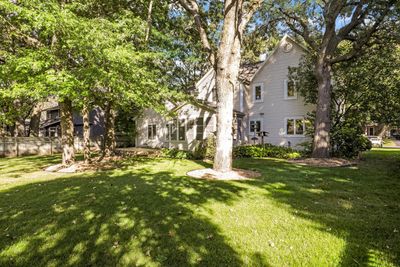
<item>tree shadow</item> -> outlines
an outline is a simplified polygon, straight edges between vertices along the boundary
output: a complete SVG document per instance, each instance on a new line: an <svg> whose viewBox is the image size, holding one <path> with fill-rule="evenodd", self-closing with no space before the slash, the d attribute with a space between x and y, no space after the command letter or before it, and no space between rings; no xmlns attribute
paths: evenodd
<svg viewBox="0 0 400 267"><path fill-rule="evenodd" d="M153 172L149 169L142 168L132 171L99 172L94 174L19 186L0 192L0 230L3 237L0 241L0 266L116 266L120 265L137 266L196 266L200 265L213 266L241 266L242 262L239 256L227 243L219 228L204 215L206 211L202 205L209 201L219 201L228 204L236 200L242 188L229 183L198 180L177 176L167 171Z"/></svg>
<svg viewBox="0 0 400 267"><path fill-rule="evenodd" d="M263 173L263 180L245 182L265 189L268 196L272 197L281 203L288 204L292 209L293 216L297 216L317 222L322 226L318 230L327 232L341 238L346 241L345 248L341 255L340 266L379 266L388 261L400 267L400 194L400 153L393 154L384 156L372 154L362 161L357 168L319 168L302 166L281 161L265 160L255 160L248 162L239 160L235 163L239 167L253 168ZM277 184L281 186L273 186Z"/></svg>

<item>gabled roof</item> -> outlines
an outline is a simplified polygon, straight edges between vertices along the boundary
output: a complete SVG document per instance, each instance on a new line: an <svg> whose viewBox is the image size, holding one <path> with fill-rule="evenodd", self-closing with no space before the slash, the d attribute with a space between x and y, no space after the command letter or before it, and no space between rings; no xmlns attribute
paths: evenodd
<svg viewBox="0 0 400 267"><path fill-rule="evenodd" d="M243 64L240 66L239 75L239 81L245 85L249 85L251 82L255 74L263 63L263 61L260 62L248 64Z"/></svg>
<svg viewBox="0 0 400 267"><path fill-rule="evenodd" d="M265 61L263 61L257 70L254 74L252 78L254 78L265 65L267 65L272 57L279 49L285 41L289 40L293 43L297 45L305 51L307 51L307 48L302 44L294 38L286 34L285 35L279 42L274 49L269 55Z"/></svg>
<svg viewBox="0 0 400 267"><path fill-rule="evenodd" d="M301 42L290 36L286 34L279 42L271 53L269 54L268 58L264 61L259 61L261 62L243 64L240 66L239 73L239 78L238 76L239 81L245 85L249 85L258 72L268 63L271 58L278 50L281 46L284 41L289 40L292 42L297 45L305 51L307 51L307 49ZM214 69L209 69L211 70L207 71L205 75L197 82L195 87L197 88L200 83L210 75L214 75Z"/></svg>

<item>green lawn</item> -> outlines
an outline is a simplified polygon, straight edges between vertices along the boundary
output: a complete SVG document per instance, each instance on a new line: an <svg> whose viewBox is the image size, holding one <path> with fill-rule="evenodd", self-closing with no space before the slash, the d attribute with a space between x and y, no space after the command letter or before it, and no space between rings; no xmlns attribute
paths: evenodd
<svg viewBox="0 0 400 267"><path fill-rule="evenodd" d="M236 167L252 169L262 172L262 179L250 181L210 181L190 179L184 175L187 171L208 165L201 162L181 160L145 159L125 161L119 170L78 174L51 174L40 172L42 167L59 159L55 157L31 157L12 159L0 159L0 266L339 266L400 266L400 150L377 149L364 155L364 159L357 168L316 168L300 166L273 159L245 160L235 160Z"/></svg>

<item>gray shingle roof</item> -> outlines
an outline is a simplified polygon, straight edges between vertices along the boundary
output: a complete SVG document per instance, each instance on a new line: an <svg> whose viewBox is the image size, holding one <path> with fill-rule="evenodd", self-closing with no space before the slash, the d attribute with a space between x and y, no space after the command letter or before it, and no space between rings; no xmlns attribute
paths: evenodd
<svg viewBox="0 0 400 267"><path fill-rule="evenodd" d="M240 66L239 75L239 79L243 84L248 85L250 84L252 79L254 75L260 67L262 65L263 61L260 62L248 64L243 64Z"/></svg>

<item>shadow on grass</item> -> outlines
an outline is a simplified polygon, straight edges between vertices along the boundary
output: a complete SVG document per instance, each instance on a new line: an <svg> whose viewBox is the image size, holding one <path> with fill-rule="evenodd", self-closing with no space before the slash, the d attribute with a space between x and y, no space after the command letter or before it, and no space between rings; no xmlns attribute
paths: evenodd
<svg viewBox="0 0 400 267"><path fill-rule="evenodd" d="M0 180L2 177L11 178L18 178L27 173L31 172L38 171L49 165L56 164L61 162L61 155L55 155L53 156L28 156L9 158L0 158Z"/></svg>
<svg viewBox="0 0 400 267"><path fill-rule="evenodd" d="M319 230L328 232L346 240L346 246L341 257L341 266L381 266L385 263L391 263L396 266L400 266L400 169L400 152L378 151L365 155L358 168L320 168L301 166L280 161L267 160L240 160L236 162L237 167L257 169L263 173L263 181L256 181L246 182L252 185L263 188L277 201L292 206L293 216L299 216L317 222L322 226ZM281 186L273 186L277 184Z"/></svg>
<svg viewBox="0 0 400 267"><path fill-rule="evenodd" d="M174 266L194 266L198 265L217 266L241 266L242 263L235 251L227 244L220 232L219 228L202 215L203 209L201 205L208 201L221 201L227 203L235 199L241 189L231 184L190 179L185 177L177 177L166 171L153 172L145 168L130 172L103 172L78 178L68 178L20 186L0 192L0 266L114 266L118 265L133 266L151 265Z"/></svg>

